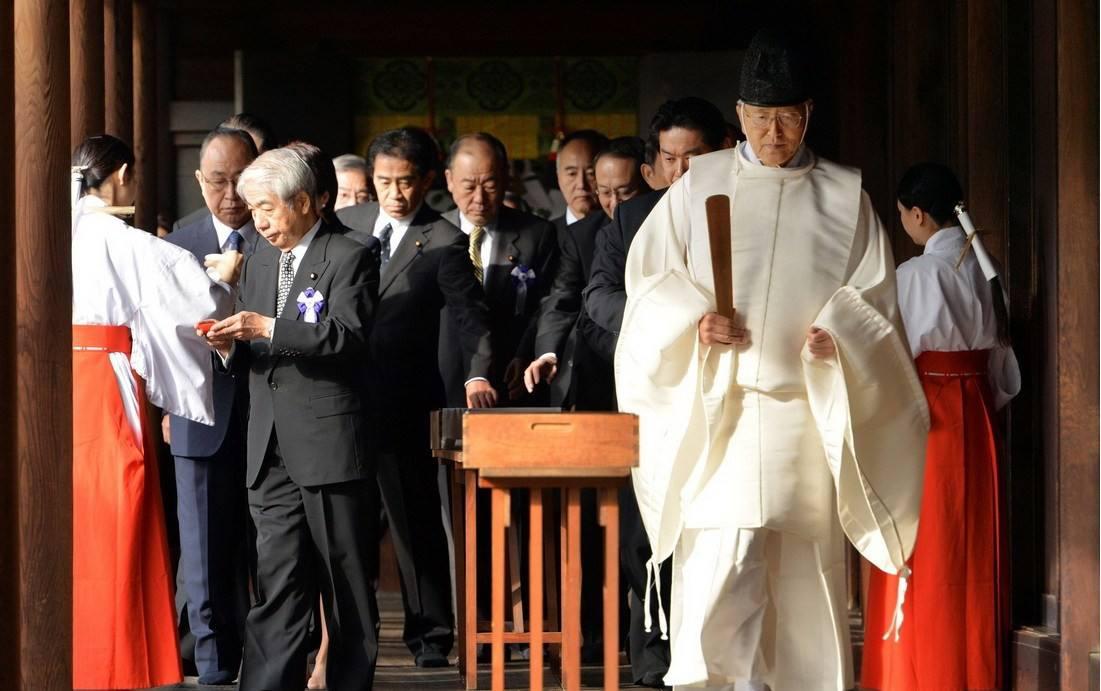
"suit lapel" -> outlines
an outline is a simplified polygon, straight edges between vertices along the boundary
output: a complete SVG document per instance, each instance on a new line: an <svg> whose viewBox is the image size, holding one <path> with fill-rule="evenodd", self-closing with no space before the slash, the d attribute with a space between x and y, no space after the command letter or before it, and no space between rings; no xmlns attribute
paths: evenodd
<svg viewBox="0 0 1101 691"><path fill-rule="evenodd" d="M297 319L301 316L298 312L297 297L308 287L315 287L323 275L329 264L327 257L327 247L331 234L330 227L323 222L316 235L310 243L295 275L286 303L280 316L284 318Z"/></svg>
<svg viewBox="0 0 1101 691"><path fill-rule="evenodd" d="M204 224L204 228L200 238L200 252L199 256L200 264L202 264L207 254L216 254L221 252L217 234L213 223L212 216L207 215L205 219Z"/></svg>
<svg viewBox="0 0 1101 691"><path fill-rule="evenodd" d="M487 274L486 287L486 294L503 295L510 293L511 273L514 267L526 262L527 258L517 245L520 234L516 229L502 229L500 223L494 239L493 252Z"/></svg>
<svg viewBox="0 0 1101 691"><path fill-rule="evenodd" d="M431 221L425 222L424 215L424 206L417 215L397 246L391 248L391 258L381 272L379 292L380 296L385 293L397 277L412 263L428 244L428 235L431 230Z"/></svg>

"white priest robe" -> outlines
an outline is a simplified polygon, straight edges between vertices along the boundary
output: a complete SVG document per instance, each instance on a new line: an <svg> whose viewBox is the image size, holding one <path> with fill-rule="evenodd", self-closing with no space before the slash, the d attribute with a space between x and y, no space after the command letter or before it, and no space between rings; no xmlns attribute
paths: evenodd
<svg viewBox="0 0 1101 691"><path fill-rule="evenodd" d="M791 168L764 168L743 146L694 158L691 167L655 207L632 244L626 266L627 306L614 362L620 409L640 415L640 465L633 478L642 517L653 547L654 565L673 554L671 665L664 681L674 686L727 687L739 681L766 682L773 691L839 691L853 686L845 594L844 534L876 566L893 574L904 567L915 540L920 502L928 413L897 311L893 262L887 238L856 172L802 151ZM697 321L716 307L704 201L716 193L731 196L733 290L738 319L748 331L749 345L737 347L703 346L698 341ZM811 324L830 332L838 351L832 359L815 360L804 347Z"/></svg>

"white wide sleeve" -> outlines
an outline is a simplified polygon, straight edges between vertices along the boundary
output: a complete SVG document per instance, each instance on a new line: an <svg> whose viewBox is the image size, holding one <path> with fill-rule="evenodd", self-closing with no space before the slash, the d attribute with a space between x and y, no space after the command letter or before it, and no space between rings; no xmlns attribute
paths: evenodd
<svg viewBox="0 0 1101 691"><path fill-rule="evenodd" d="M640 416L640 462L632 477L640 511L656 559L661 560L671 555L681 524L680 491L698 459L704 456L707 444L698 391L699 356L697 323L715 302L692 281L686 265L686 237L689 221L683 177L657 204L633 240L625 267L626 307L615 355L615 377L620 410Z"/></svg>
<svg viewBox="0 0 1101 691"><path fill-rule="evenodd" d="M144 379L148 398L152 404L170 413L204 424L213 425L212 372L211 350L195 333L195 323L227 312L228 292L211 280L190 254L161 241L151 246L164 271L159 276L150 272L143 275L141 302L130 324L133 340L131 363L136 373Z"/></svg>
<svg viewBox="0 0 1101 691"><path fill-rule="evenodd" d="M924 394L916 375L896 303L894 264L887 237L865 193L862 200L853 253L860 260L845 286L839 289L823 308L813 324L830 332L838 350L832 359L817 360L803 347L804 374L810 403L824 445L837 490L839 520L846 534L864 557L886 573L897 573L905 567L916 538L922 491L926 441L929 425L929 416Z"/></svg>

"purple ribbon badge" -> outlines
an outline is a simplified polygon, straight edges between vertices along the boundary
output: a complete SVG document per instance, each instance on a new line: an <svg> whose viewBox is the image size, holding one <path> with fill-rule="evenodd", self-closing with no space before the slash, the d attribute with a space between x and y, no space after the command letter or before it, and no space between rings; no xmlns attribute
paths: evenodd
<svg viewBox="0 0 1101 691"><path fill-rule="evenodd" d="M320 313L325 305L325 300L323 294L319 291L312 287L308 287L297 296L298 311L302 315L306 323L318 323Z"/></svg>
<svg viewBox="0 0 1101 691"><path fill-rule="evenodd" d="M525 311L529 283L534 285L536 280L536 274L530 267L522 264L514 266L510 274L516 287L516 294L515 315L522 315Z"/></svg>

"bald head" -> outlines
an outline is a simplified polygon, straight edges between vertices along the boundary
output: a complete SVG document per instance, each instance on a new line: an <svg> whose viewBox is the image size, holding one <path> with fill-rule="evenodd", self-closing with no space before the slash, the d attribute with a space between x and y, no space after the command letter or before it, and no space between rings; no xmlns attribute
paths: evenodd
<svg viewBox="0 0 1101 691"><path fill-rule="evenodd" d="M486 225L494 222L499 213L507 186L508 176L507 156L503 145L492 136L479 134L462 137L452 147L448 167L445 173L448 189L463 216L476 225Z"/></svg>
<svg viewBox="0 0 1101 691"><path fill-rule="evenodd" d="M249 221L250 213L246 204L236 193L236 183L241 174L256 157L256 148L246 134L237 130L225 132L216 132L205 141L201 152L200 165L195 174L205 202L212 215L228 227L238 229Z"/></svg>

